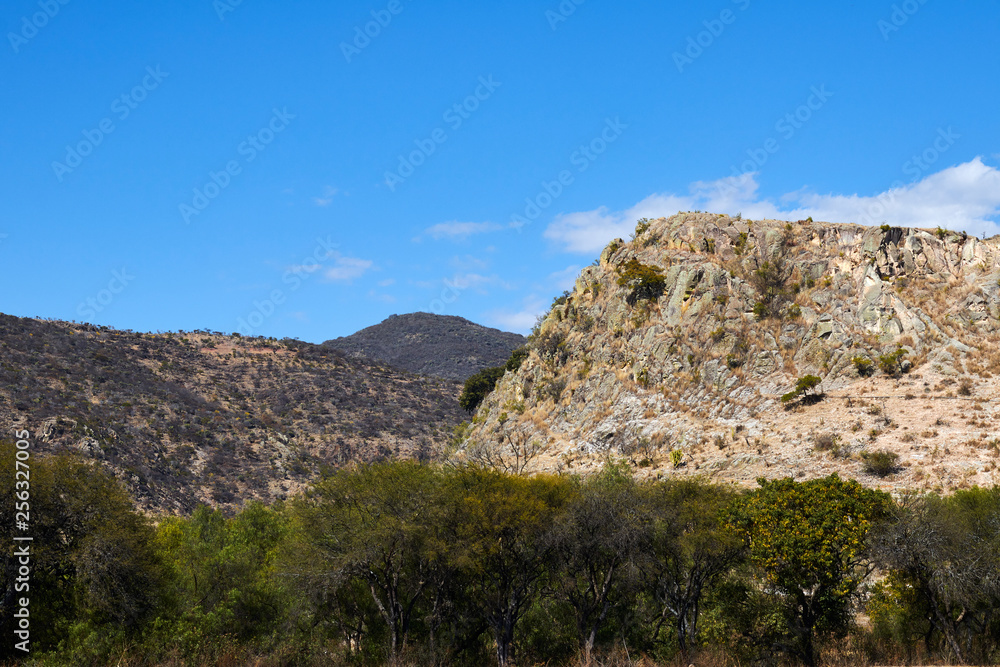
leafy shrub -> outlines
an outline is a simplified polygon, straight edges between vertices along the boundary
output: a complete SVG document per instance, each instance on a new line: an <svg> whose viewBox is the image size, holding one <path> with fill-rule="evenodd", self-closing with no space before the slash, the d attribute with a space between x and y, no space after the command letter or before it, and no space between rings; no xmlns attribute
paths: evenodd
<svg viewBox="0 0 1000 667"><path fill-rule="evenodd" d="M537 350L540 356L551 359L558 364L565 363L569 356L569 352L566 346L566 334L556 331L551 331L538 338L537 346Z"/></svg>
<svg viewBox="0 0 1000 667"><path fill-rule="evenodd" d="M907 350L901 347L894 352L879 356L879 367L885 374L896 377L901 373L901 369L902 357L907 354Z"/></svg>
<svg viewBox="0 0 1000 667"><path fill-rule="evenodd" d="M528 356L530 352L528 346L523 346L514 350L504 366L507 371L516 372L520 367L523 362Z"/></svg>
<svg viewBox="0 0 1000 667"><path fill-rule="evenodd" d="M803 401L819 398L823 394L811 394L810 391L820 384L822 380L818 376L812 375L808 375L799 378L793 391L784 394L781 398L782 402L787 403L798 398L802 397Z"/></svg>
<svg viewBox="0 0 1000 667"><path fill-rule="evenodd" d="M640 263L637 259L633 258L616 269L619 276L617 285L631 287L631 292L626 298L628 305L634 305L637 301L645 299L650 300L655 300L662 296L665 289L665 279L661 270L657 267Z"/></svg>
<svg viewBox="0 0 1000 667"><path fill-rule="evenodd" d="M649 229L651 222L646 218L640 218L637 222L636 228L632 238L634 239L639 237Z"/></svg>
<svg viewBox="0 0 1000 667"><path fill-rule="evenodd" d="M754 307L754 313L758 320L774 317L780 317L785 303L790 299L787 284L793 270L793 266L780 257L765 259L758 257L756 261L757 267L748 274L747 279L756 292L758 299Z"/></svg>
<svg viewBox="0 0 1000 667"><path fill-rule="evenodd" d="M572 293L566 289L560 296L554 298L551 308L555 308L553 307L564 305Z"/></svg>
<svg viewBox="0 0 1000 667"><path fill-rule="evenodd" d="M505 367L492 367L481 370L467 379L459 399L460 406L470 413L475 411L485 398L494 388L497 382L505 373Z"/></svg>
<svg viewBox="0 0 1000 667"><path fill-rule="evenodd" d="M852 358L852 362L859 375L863 377L869 377L874 373L875 365L873 361L866 356L858 355Z"/></svg>
<svg viewBox="0 0 1000 667"><path fill-rule="evenodd" d="M896 471L898 467L899 454L884 449L870 452L863 452L861 456L863 463L863 469L865 473L875 475L879 477L884 477Z"/></svg>
<svg viewBox="0 0 1000 667"><path fill-rule="evenodd" d="M745 362L750 349L749 344L742 334L737 334L732 350L727 356L727 366L732 369L742 366Z"/></svg>
<svg viewBox="0 0 1000 667"><path fill-rule="evenodd" d="M550 398L555 402L558 402L567 384L566 380L562 379L553 379L544 386L542 393Z"/></svg>
<svg viewBox="0 0 1000 667"><path fill-rule="evenodd" d="M680 467L683 463L683 451L679 449L675 449L670 452L670 457L671 463L674 468Z"/></svg>
<svg viewBox="0 0 1000 667"><path fill-rule="evenodd" d="M839 438L837 435L830 433L824 433L814 436L813 441L814 447L819 451L828 451L832 450L837 446Z"/></svg>
<svg viewBox="0 0 1000 667"><path fill-rule="evenodd" d="M734 252L738 255L742 255L746 251L748 243L748 233L744 232L740 232L738 236L736 241L734 241Z"/></svg>

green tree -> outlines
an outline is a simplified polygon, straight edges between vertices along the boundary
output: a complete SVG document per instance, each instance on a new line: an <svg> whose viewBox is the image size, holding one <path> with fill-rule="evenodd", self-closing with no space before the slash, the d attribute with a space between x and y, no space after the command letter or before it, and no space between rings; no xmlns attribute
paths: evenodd
<svg viewBox="0 0 1000 667"><path fill-rule="evenodd" d="M636 563L649 525L642 511L640 492L627 465L608 464L599 473L580 482L578 488L556 520L552 535L555 548L556 594L574 609L579 645L584 654L584 663L589 664L597 635L607 620L612 607L623 603L630 592L634 593L637 575Z"/></svg>
<svg viewBox="0 0 1000 667"><path fill-rule="evenodd" d="M221 511L204 506L199 506L190 517L166 517L158 526L156 539L161 553L171 572L175 590L174 613L162 619L161 630L184 637L183 649L192 655L222 636L230 636L243 643L264 638L272 631L280 628L285 620L288 604L285 588L277 577L275 567L278 550L288 531L287 519L279 512L257 503L251 503L235 517L227 518Z"/></svg>
<svg viewBox="0 0 1000 667"><path fill-rule="evenodd" d="M811 398L818 396L822 394L814 395L810 393L814 388L821 384L822 380L818 376L812 375L807 375L798 379L795 388L791 391L781 396L781 400L786 403L801 397L804 402L809 402Z"/></svg>
<svg viewBox="0 0 1000 667"><path fill-rule="evenodd" d="M519 369L524 360L530 355L530 350L528 346L521 346L513 351L510 357L505 364L504 368L508 371L515 372Z"/></svg>
<svg viewBox="0 0 1000 667"><path fill-rule="evenodd" d="M1000 606L1000 486L989 489L958 490L950 498L931 495L905 497L893 513L892 521L876 541L875 551L880 565L894 573L898 586L894 599L900 610L898 614L910 620L905 624L923 636L929 650L933 648L933 639L943 643L945 656L960 663L989 661L1000 647L1000 620L995 612ZM910 637L901 637L904 644Z"/></svg>
<svg viewBox="0 0 1000 667"><path fill-rule="evenodd" d="M636 258L632 258L615 269L618 274L617 284L631 289L626 298L626 302L633 306L640 300L650 300L655 301L661 297L666 287L666 280L661 269L655 266L642 264Z"/></svg>
<svg viewBox="0 0 1000 667"><path fill-rule="evenodd" d="M754 306L754 312L758 319L781 317L784 306L790 299L787 284L794 270L794 264L787 262L781 253L769 257L763 244L758 249L753 259L755 267L746 276L748 281L757 293L758 299Z"/></svg>
<svg viewBox="0 0 1000 667"><path fill-rule="evenodd" d="M707 484L697 480L674 480L652 484L644 489L643 503L652 522L650 540L641 560L647 587L651 592L660 612L652 633L655 642L664 623L672 623L680 651L685 655L699 640L698 623L702 600L707 588L733 568L742 558L744 551L742 541L722 525L720 514L732 501L735 493L724 487Z"/></svg>
<svg viewBox="0 0 1000 667"><path fill-rule="evenodd" d="M885 493L861 487L856 481L845 481L833 476L799 483L789 478L774 481L758 480L760 488L741 497L727 512L727 525L743 539L751 561L760 571L784 609L788 638L779 647L811 666L816 664L816 637L825 634L841 636L849 629L851 605L860 584L868 574L871 566L867 559L867 536L873 526L888 516L891 500Z"/></svg>
<svg viewBox="0 0 1000 667"><path fill-rule="evenodd" d="M531 604L540 594L553 548L548 532L557 513L570 497L570 483L563 478L540 475L529 478L508 475L489 469L471 467L458 470L447 478L449 514L445 524L448 531L449 559L466 584L465 594L472 605L484 617L493 637L499 667L508 667L514 660L515 631L519 621Z"/></svg>
<svg viewBox="0 0 1000 667"><path fill-rule="evenodd" d="M16 468L14 442L0 441L0 515L9 519L0 526L0 540L13 545L13 536L26 534L14 529L15 501L29 502L30 568L29 590L15 590L18 559L8 547L0 558L0 623L8 638L13 636L10 625L15 602L22 597L30 598L32 652L39 653L53 649L76 628L80 634L137 634L145 622L158 612L164 600L164 571L153 545L153 531L147 519L134 511L130 498L115 478L96 465L68 455L38 457L31 453L24 467ZM0 643L0 659L11 657L12 641ZM14 494L26 494L23 501Z"/></svg>
<svg viewBox="0 0 1000 667"><path fill-rule="evenodd" d="M409 461L365 465L353 470L337 471L316 485L315 489L295 505L297 521L305 536L300 546L307 561L311 561L311 582L326 580L326 586L340 587L353 578L364 582L380 618L388 630L390 659L395 659L404 647L421 599L443 584L444 575L442 554L435 532L440 523L440 476L431 468Z"/></svg>
<svg viewBox="0 0 1000 667"><path fill-rule="evenodd" d="M490 367L482 370L469 377L465 382L463 390L459 398L459 405L471 414L493 390L496 384L505 372L505 367Z"/></svg>

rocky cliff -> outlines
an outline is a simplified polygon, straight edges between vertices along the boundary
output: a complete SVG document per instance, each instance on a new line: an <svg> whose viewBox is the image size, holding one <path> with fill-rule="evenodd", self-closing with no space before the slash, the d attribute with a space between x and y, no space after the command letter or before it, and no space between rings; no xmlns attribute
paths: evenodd
<svg viewBox="0 0 1000 667"><path fill-rule="evenodd" d="M693 474L748 484L758 477L811 477L837 472L883 487L952 488L995 480L999 440L994 438L1000 349L1000 239L981 240L951 231L812 222L752 221L705 213L682 213L667 219L640 222L632 241L616 240L607 246L596 263L582 271L570 295L557 301L532 338L530 355L516 372L508 372L478 410L465 443L466 457L530 440L546 449L531 465L543 469L588 470L610 455L627 457L645 475ZM820 386L793 400L780 400L808 375L819 377ZM868 462L873 452L899 456L897 463L872 475Z"/></svg>

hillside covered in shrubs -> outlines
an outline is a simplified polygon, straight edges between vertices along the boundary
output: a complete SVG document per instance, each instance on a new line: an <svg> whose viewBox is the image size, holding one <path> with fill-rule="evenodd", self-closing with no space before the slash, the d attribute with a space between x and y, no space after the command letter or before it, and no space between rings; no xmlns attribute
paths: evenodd
<svg viewBox="0 0 1000 667"><path fill-rule="evenodd" d="M336 350L299 341L240 337L207 332L145 333L0 315L0 426L6 434L17 428L29 429L39 452L73 451L95 461L118 477L141 507L154 512L191 512L200 502L233 508L252 498L267 502L294 492L315 477L323 467L402 456L429 459L441 455L463 414L457 400L462 385L448 380L414 375L367 359L352 358Z"/></svg>
<svg viewBox="0 0 1000 667"><path fill-rule="evenodd" d="M368 327L348 336L326 341L322 346L386 363L411 372L462 381L484 368L496 366L507 360L513 350L525 344L525 338L521 335L482 326L460 317L419 312L391 316L379 324Z"/></svg>

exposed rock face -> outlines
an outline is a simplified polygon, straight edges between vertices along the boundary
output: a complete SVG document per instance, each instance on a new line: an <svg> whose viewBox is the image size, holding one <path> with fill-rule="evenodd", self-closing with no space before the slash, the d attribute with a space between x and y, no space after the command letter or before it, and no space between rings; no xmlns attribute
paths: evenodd
<svg viewBox="0 0 1000 667"><path fill-rule="evenodd" d="M719 215L686 213L654 221L630 242L614 241L601 254L599 265L584 268L569 299L549 312L532 344L532 353L516 373L507 373L478 411L469 440L492 443L504 429L531 427L537 439L551 444L544 467L593 466L609 453L628 456L656 475L675 471L665 451L679 449L685 463L676 471L742 481L764 476L829 474L862 475L858 454L876 448L896 449L905 465L913 452L963 436L938 427L934 436L916 436L926 424L914 422L918 403L946 412L960 403L933 398L981 399L960 404L985 419L993 414L992 374L1000 369L1000 244L946 231L784 221L746 221ZM969 448L993 452L969 457L976 474L944 472L934 476L909 467L886 481L870 478L872 484L906 485L921 481L947 487L992 479L996 451L977 422ZM806 374L818 375L829 398L821 405L786 411L779 398ZM662 272L662 294L657 298L636 298L636 281L626 281L632 260ZM900 404L899 414L875 415L870 405L858 406L858 396L906 396L920 400ZM838 457L813 451L811 437L827 431L839 436ZM972 375L977 391L955 397L955 375ZM902 348L905 352L894 369L879 370L879 358ZM872 363L873 378L859 377L858 358Z"/></svg>
<svg viewBox="0 0 1000 667"><path fill-rule="evenodd" d="M484 368L502 365L509 358L512 351L526 343L524 336L486 327L456 316L448 316L425 313L411 313L391 316L379 324L361 330L352 335L327 341L322 345L354 355L381 361L411 372L462 381Z"/></svg>

